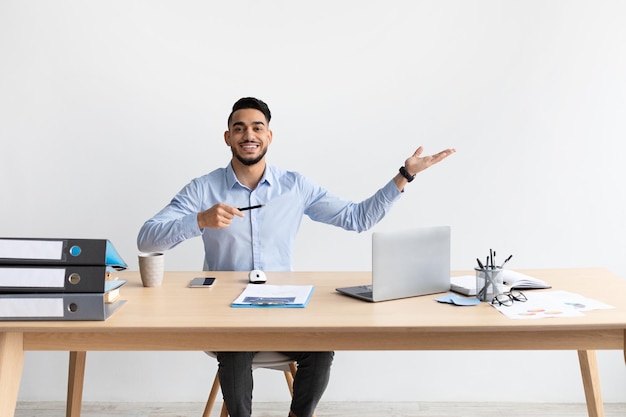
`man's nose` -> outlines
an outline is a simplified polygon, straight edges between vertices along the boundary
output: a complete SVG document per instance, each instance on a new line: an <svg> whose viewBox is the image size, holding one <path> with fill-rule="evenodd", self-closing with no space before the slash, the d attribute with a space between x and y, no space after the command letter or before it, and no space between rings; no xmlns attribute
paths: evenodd
<svg viewBox="0 0 626 417"><path fill-rule="evenodd" d="M254 138L254 130L251 128L247 128L244 133L244 139L250 139Z"/></svg>

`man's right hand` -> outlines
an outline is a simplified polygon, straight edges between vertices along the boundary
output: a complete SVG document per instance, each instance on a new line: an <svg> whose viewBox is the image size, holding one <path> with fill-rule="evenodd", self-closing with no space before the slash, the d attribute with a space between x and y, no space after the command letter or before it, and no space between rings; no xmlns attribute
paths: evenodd
<svg viewBox="0 0 626 417"><path fill-rule="evenodd" d="M221 228L225 228L229 226L235 216L244 217L244 215L235 207L223 203L219 203L204 211L198 213L197 218L198 225L200 229L207 228L213 228L217 229Z"/></svg>

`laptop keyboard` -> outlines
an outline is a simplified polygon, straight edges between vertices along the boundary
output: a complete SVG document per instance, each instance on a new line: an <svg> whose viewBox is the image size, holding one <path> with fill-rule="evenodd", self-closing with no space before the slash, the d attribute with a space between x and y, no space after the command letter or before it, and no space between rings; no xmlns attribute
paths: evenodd
<svg viewBox="0 0 626 417"><path fill-rule="evenodd" d="M358 295L364 297L368 298L372 298L373 294L372 287L371 285L366 285L359 287L361 288L365 291L361 292L359 292Z"/></svg>

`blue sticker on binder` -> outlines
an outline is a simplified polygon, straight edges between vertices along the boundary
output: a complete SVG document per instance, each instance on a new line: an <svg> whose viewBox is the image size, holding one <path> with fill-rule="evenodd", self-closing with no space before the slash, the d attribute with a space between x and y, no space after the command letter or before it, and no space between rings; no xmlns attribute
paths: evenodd
<svg viewBox="0 0 626 417"><path fill-rule="evenodd" d="M72 246L69 250L70 255L75 257L80 255L82 251L80 247L78 246Z"/></svg>

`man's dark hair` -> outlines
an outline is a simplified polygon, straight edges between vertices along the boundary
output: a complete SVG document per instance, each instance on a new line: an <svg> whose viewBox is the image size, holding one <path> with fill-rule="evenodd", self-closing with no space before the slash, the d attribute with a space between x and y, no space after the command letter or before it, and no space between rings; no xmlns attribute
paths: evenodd
<svg viewBox="0 0 626 417"><path fill-rule="evenodd" d="M231 112L228 118L227 122L229 127L232 120L232 116L237 110L246 109L255 109L261 111L264 115L266 119L268 126L271 118L271 113L267 104L261 100L251 97L246 97L240 99L234 104Z"/></svg>

